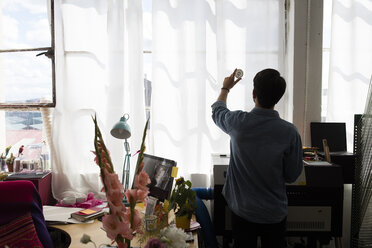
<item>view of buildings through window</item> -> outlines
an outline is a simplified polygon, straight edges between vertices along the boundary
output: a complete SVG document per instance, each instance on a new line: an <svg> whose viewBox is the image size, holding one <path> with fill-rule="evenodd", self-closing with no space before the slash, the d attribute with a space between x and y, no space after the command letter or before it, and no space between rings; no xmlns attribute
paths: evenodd
<svg viewBox="0 0 372 248"><path fill-rule="evenodd" d="M0 0L0 104L12 105L15 104L20 105L21 110L5 107L1 108L0 113L0 154L4 152L6 146L12 146L10 152L17 156L20 147L24 145L23 158L29 160L39 160L44 139L42 130L43 128L41 112L33 110L29 111L27 107L33 104L39 104L41 100L50 102L52 97L52 64L50 58L39 53L45 52L51 45L51 31L47 7L47 1L43 0L28 1L8 0Z"/></svg>

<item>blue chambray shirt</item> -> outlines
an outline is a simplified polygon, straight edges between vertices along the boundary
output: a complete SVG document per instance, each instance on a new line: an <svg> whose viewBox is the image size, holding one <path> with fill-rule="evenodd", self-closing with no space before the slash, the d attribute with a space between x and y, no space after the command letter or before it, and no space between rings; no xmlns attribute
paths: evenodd
<svg viewBox="0 0 372 248"><path fill-rule="evenodd" d="M251 222L258 223L277 223L283 220L287 215L287 207L288 203L286 193L286 183L294 182L300 174L303 168L302 159L302 148L301 139L296 128L293 124L281 119L277 111L273 110L255 107L251 112L239 111L230 111L226 106L225 101L216 101L212 106L212 117L217 126L230 136L230 162L227 172L226 181L222 192L231 210L237 215Z"/></svg>

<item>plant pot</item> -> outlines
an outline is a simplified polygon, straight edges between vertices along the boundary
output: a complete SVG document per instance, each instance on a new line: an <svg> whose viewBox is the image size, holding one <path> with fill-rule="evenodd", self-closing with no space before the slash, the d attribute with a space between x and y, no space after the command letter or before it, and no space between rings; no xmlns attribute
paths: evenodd
<svg viewBox="0 0 372 248"><path fill-rule="evenodd" d="M185 215L183 216L176 216L176 227L184 229L184 230L189 229L190 229L190 220L192 219L187 217L189 216Z"/></svg>
<svg viewBox="0 0 372 248"><path fill-rule="evenodd" d="M13 164L8 164L7 162L8 172L14 172Z"/></svg>

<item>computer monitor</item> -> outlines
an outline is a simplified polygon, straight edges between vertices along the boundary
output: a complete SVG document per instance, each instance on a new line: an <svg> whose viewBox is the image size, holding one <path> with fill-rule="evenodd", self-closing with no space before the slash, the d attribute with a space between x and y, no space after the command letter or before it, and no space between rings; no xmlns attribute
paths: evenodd
<svg viewBox="0 0 372 248"><path fill-rule="evenodd" d="M312 147L318 147L321 152L323 151L323 144L321 140L326 139L331 153L332 152L342 152L347 151L346 134L346 124L339 122L310 122L311 139L311 143Z"/></svg>
<svg viewBox="0 0 372 248"><path fill-rule="evenodd" d="M143 154L144 156L143 160L144 164L143 170L147 173L150 178L151 182L148 186L150 191L149 195L158 198L161 202L168 198L172 189L173 183L172 171L175 166L176 168L176 162L172 160L168 159L147 154Z"/></svg>

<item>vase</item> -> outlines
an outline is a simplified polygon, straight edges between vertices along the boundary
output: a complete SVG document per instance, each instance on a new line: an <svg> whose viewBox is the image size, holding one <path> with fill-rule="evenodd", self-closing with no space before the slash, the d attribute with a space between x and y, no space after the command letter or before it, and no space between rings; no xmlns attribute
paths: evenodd
<svg viewBox="0 0 372 248"><path fill-rule="evenodd" d="M166 213L167 214L163 214L159 216L158 215L157 224L158 229L161 229L167 226L168 226L168 214Z"/></svg>
<svg viewBox="0 0 372 248"><path fill-rule="evenodd" d="M0 162L0 171L6 171L6 163L4 159L1 159Z"/></svg>
<svg viewBox="0 0 372 248"><path fill-rule="evenodd" d="M190 222L191 218L190 218L186 215L182 216L176 216L176 227L181 228L185 230L190 229Z"/></svg>

